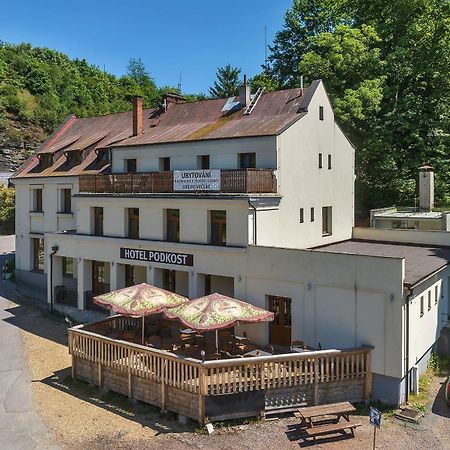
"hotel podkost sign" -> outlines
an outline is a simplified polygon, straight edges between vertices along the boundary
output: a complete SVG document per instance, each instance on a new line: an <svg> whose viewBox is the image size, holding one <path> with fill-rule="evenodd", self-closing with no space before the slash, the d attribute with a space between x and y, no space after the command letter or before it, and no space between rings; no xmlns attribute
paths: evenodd
<svg viewBox="0 0 450 450"><path fill-rule="evenodd" d="M188 254L150 250L136 249L124 248L120 248L120 258L130 260L150 262L157 262L167 264L179 265L186 266L193 266L193 254Z"/></svg>
<svg viewBox="0 0 450 450"><path fill-rule="evenodd" d="M220 191L221 187L221 170L186 170L184 171L173 171L173 187L174 191Z"/></svg>

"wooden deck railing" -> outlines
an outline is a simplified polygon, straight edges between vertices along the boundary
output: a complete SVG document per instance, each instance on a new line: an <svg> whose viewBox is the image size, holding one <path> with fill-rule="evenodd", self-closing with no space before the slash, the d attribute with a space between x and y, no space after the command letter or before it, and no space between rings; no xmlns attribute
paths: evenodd
<svg viewBox="0 0 450 450"><path fill-rule="evenodd" d="M97 175L81 175L79 178L79 188L81 193L172 193L176 192L173 186L173 172L150 172L148 173L132 173ZM221 170L221 182L220 193L277 193L277 187L276 178L272 169L232 169L228 170ZM193 192L201 193L198 191L188 191Z"/></svg>
<svg viewBox="0 0 450 450"><path fill-rule="evenodd" d="M204 362L195 359L183 358L169 352L109 338L98 333L113 329L122 330L136 322L134 319L117 316L86 326L79 326L69 330L69 351L73 356L140 377L156 381L185 390L203 395L219 395L256 390L263 390L302 385L315 385L334 381L357 380L365 380L367 393L370 392L371 379L370 370L370 348L362 348L347 350L328 350L313 352L295 353L247 358L237 358Z"/></svg>

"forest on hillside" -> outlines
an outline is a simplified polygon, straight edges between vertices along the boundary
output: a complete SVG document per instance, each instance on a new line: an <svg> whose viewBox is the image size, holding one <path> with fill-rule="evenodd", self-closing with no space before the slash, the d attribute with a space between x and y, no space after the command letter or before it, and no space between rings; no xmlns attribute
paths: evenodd
<svg viewBox="0 0 450 450"><path fill-rule="evenodd" d="M157 87L140 59L129 59L126 75L119 77L106 72L82 59L70 59L67 55L51 49L35 47L24 43L16 45L0 42L0 133L3 133L3 141L13 146L16 151L27 150L31 151L71 113L84 117L114 113L130 109L132 96L141 94L145 107L152 107L160 104L163 94L168 91L177 91L172 87ZM2 149L2 136L0 136L0 152ZM190 95L188 99L193 100L198 97Z"/></svg>

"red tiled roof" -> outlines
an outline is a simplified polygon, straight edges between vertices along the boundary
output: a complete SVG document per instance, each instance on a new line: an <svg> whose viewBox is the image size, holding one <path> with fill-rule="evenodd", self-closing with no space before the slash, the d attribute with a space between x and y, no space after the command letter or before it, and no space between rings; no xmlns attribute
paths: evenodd
<svg viewBox="0 0 450 450"><path fill-rule="evenodd" d="M171 103L167 111L161 108L143 110L143 134L132 137L132 111L89 118L78 118L71 116L36 153L53 153L55 157L54 165L40 171L36 154L31 157L13 177L18 178L22 177L63 176L97 173L107 170L108 164L95 164L96 156L95 150L105 148L205 140L278 135L306 114L306 108L319 82L315 81L302 96L300 89L295 89L266 93L261 97L250 115L244 115L243 108L235 108L230 111L224 110L229 99L217 99L191 103ZM66 161L65 151L84 150L84 158L81 164L71 168L65 167Z"/></svg>

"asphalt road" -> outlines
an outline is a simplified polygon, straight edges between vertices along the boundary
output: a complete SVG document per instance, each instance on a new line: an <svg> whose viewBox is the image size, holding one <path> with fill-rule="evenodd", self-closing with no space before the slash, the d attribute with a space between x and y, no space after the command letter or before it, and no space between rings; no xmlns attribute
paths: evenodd
<svg viewBox="0 0 450 450"><path fill-rule="evenodd" d="M18 327L8 321L14 315L9 311L15 305L7 299L14 299L14 284L9 281L5 281L0 278L0 449L17 450L49 449L44 443L48 432L42 420L33 409L31 383L24 352L21 332ZM14 236L0 237L0 266L2 268L5 258L14 257Z"/></svg>

